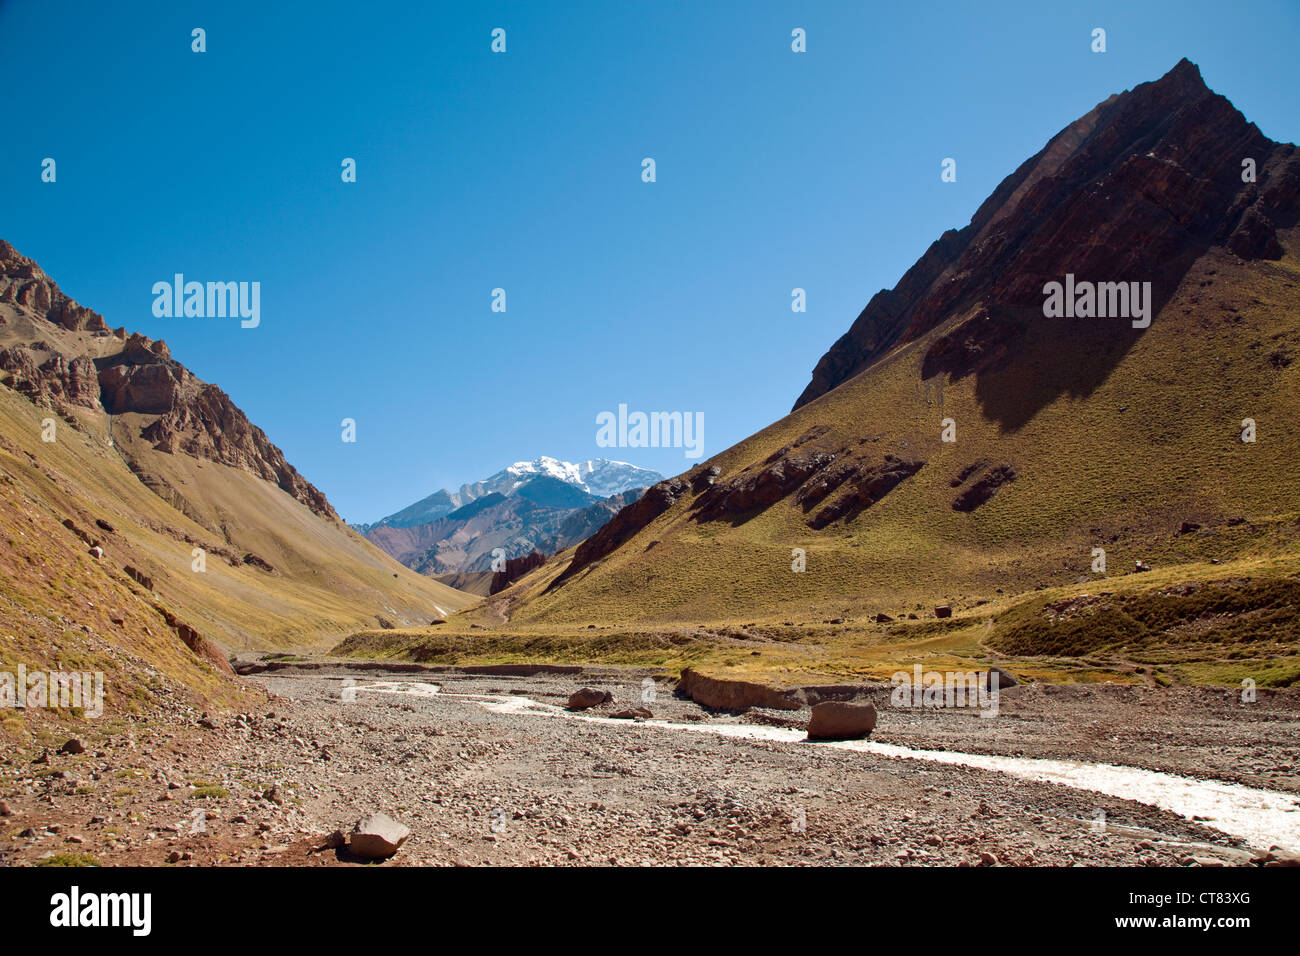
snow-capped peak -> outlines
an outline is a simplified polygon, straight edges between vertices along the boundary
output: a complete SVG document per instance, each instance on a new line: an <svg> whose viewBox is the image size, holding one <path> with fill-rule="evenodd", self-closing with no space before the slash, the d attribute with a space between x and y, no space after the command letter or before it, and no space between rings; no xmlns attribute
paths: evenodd
<svg viewBox="0 0 1300 956"><path fill-rule="evenodd" d="M560 460L549 456L543 456L531 461L519 461L480 482L462 487L461 494L472 498L495 492L509 495L525 481L540 475L557 479L599 497L607 497L640 487L646 487L663 479L659 473L623 462L600 458L577 463Z"/></svg>

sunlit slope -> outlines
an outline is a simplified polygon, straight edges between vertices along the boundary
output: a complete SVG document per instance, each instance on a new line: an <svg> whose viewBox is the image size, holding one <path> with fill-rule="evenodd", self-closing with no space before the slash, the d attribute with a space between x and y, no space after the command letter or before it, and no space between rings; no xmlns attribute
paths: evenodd
<svg viewBox="0 0 1300 956"><path fill-rule="evenodd" d="M888 455L925 464L855 516L813 530L793 491L758 512L698 521L699 492L689 492L618 548L556 587L557 567L537 572L504 594L512 625L808 619L885 612L894 615L950 602L960 608L1007 593L1092 579L1093 548L1105 548L1108 575L1127 573L1139 559L1156 567L1294 552L1300 481L1300 273L1296 229L1279 234L1286 253L1280 261L1243 261L1216 247L1196 261L1149 329L1137 334L1121 319L1029 319L1004 361L975 375L923 374L930 345L972 316L954 314L928 334L893 351L867 371L712 459L722 484L818 429L828 429L800 447L879 458ZM1000 465L1015 471L1015 478L970 512L953 509L957 496ZM1242 419L1257 422L1257 442L1242 443ZM945 418L956 421L956 442L940 441ZM806 572L791 571L794 548L806 551ZM959 481L965 468L983 463L973 477ZM1203 526L1179 535L1183 521Z"/></svg>
<svg viewBox="0 0 1300 956"><path fill-rule="evenodd" d="M82 552L87 545L60 524L67 518L102 543L106 556L91 567L118 575L127 565L152 579L154 592L177 617L227 649L326 644L351 627L374 626L380 615L397 623L423 623L477 600L408 571L340 523L323 518L270 483L225 465L158 452L131 437L137 429L119 418L112 427L116 445L108 446L108 417L97 409L70 409L82 430L0 387L0 429L4 473L31 509L53 521L59 534ZM42 420L57 418L56 442L41 441ZM194 548L205 550L203 572L194 571ZM157 493L128 468L127 459L132 459ZM111 524L111 534L96 526L96 518ZM251 553L266 564L243 560Z"/></svg>

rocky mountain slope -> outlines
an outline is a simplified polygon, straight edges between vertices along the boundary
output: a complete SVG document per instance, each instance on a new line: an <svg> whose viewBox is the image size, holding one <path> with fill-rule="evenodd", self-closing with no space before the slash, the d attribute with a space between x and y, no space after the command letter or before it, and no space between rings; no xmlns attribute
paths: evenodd
<svg viewBox="0 0 1300 956"><path fill-rule="evenodd" d="M923 371L927 379L942 371L960 376L976 372L997 359L1008 343L1042 312L1044 284L1072 273L1093 281L1151 281L1158 307L1168 300L1193 262L1215 245L1243 258L1277 260L1282 252L1276 230L1295 225L1300 179L1300 158L1294 145L1273 143L1221 96L1206 88L1197 66L1184 59L1160 80L1110 98L1067 127L998 186L966 227L941 235L892 290L880 291L816 366L811 382L795 403L796 410L868 368L897 345L915 341L954 314L975 310L975 314L930 346ZM1246 159L1254 166L1253 178L1243 182Z"/></svg>
<svg viewBox="0 0 1300 956"><path fill-rule="evenodd" d="M822 361L791 414L685 474L657 484L586 541L504 591L478 616L484 627L557 629L594 622L628 628L714 621L749 635L760 621L778 642L782 626L825 628L820 641L899 644L892 620L954 614L954 625L926 632L932 650L1000 645L1031 654L1043 621L1100 610L1076 596L1098 589L1167 588L1184 595L1225 582L1234 616L1246 581L1262 595L1254 644L1191 611L1188 621L1166 612L1137 629L1149 647L1176 640L1180 665L1207 675L1226 658L1282 682L1296 678L1295 627L1274 626L1300 573L1300 363L1300 154L1263 136L1185 60L1162 78L1110 98L1067 127L999 186L966 228L942 235L892 291L879 293ZM1069 275L1088 282L1151 282L1151 323L1138 329L1128 317L1046 317L1045 286ZM1035 634L999 635L995 618L1019 593L1044 597L1013 617ZM1105 615L1150 605L1146 595L1104 609ZM1138 561L1156 574L1132 575Z"/></svg>
<svg viewBox="0 0 1300 956"><path fill-rule="evenodd" d="M171 356L165 343L109 327L100 315L71 301L36 264L0 241L0 484L0 531L7 543L0 567L0 656L9 666L80 658L103 666L116 699L165 678L203 694L218 694L226 651L250 647L313 645L331 642L342 632L380 620L420 624L466 606L475 599L410 572L342 524L323 494L294 470L277 447L216 386L202 382Z"/></svg>

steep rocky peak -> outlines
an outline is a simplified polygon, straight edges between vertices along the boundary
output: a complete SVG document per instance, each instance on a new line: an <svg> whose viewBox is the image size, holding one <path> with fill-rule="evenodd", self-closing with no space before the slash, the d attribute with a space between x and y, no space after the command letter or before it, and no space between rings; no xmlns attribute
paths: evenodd
<svg viewBox="0 0 1300 956"><path fill-rule="evenodd" d="M1152 281L1158 306L1167 300L1191 263L1212 245L1222 245L1242 258L1276 258L1281 255L1276 229L1294 224L1300 207L1300 162L1294 146L1271 142L1224 97L1207 88L1196 65L1185 59L1159 79L1111 97L1068 126L999 185L963 229L944 232L891 290L877 292L849 329L819 361L795 408L801 407L865 370L897 345L914 340L955 315L978 312L981 324L1007 341L1016 337L1014 314L1023 321L1041 302L1043 284L1071 272L1095 281ZM958 351L979 352L981 344L973 329ZM1254 161L1254 181L1243 176L1243 160ZM925 375L953 370L931 360Z"/></svg>

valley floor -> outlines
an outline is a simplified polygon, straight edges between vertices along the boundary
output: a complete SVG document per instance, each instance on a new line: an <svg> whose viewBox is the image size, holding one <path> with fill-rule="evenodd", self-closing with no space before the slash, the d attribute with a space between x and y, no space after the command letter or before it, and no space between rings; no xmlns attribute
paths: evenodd
<svg viewBox="0 0 1300 956"><path fill-rule="evenodd" d="M330 832L377 810L408 824L413 836L388 865L514 864L1204 865L1265 863L1273 842L1281 859L1300 849L1300 692L1262 690L1256 703L1242 704L1235 693L1211 688L1031 685L1003 690L999 716L889 707L887 687L874 696L881 717L869 744L855 749L800 741L808 711L713 714L674 694L671 682L656 685L653 722L609 721L612 711L639 704L646 672L627 669L528 677L469 675L449 669L378 671L324 660L257 675L270 696L253 714L215 716L207 727L179 717L141 719L109 735L84 734L84 754L57 752L66 735L7 751L0 766L0 857L12 864L96 862L106 865L332 865L360 863L339 850L316 851ZM1279 833L1247 836L1212 810L1179 814L1133 799L926 759L901 759L878 745L1114 764L1237 783L1269 792ZM612 691L616 702L577 718L560 710L573 690L587 685Z"/></svg>

